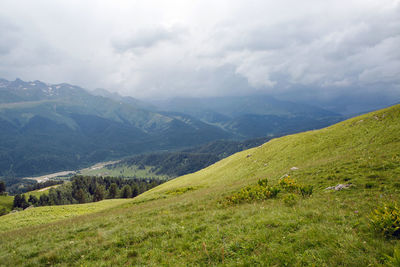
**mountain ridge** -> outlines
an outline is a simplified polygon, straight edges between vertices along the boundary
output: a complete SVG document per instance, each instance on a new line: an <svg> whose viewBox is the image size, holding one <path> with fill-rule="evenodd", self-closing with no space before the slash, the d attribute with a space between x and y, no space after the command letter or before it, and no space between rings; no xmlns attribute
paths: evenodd
<svg viewBox="0 0 400 267"><path fill-rule="evenodd" d="M9 81L2 79L0 83L0 119L3 125L0 134L0 176L29 176L85 167L97 162L112 160L145 152L172 151L203 144L220 139L230 139L241 140L253 138L277 136L326 126L343 119L339 115L314 107L277 100L271 97L247 97L237 98L233 97L201 100L195 99L183 101L186 113L179 109L179 105L173 105L175 110L152 104L147 104L130 97L123 97L115 93L109 93L103 90L97 90L97 95L78 86L65 83L51 84L38 81L25 82L19 79ZM218 108L207 112L208 107Z"/></svg>

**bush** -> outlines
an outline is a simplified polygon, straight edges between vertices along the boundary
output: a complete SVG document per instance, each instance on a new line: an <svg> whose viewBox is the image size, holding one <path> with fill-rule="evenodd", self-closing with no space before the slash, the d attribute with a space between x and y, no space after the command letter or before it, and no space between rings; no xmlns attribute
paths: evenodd
<svg viewBox="0 0 400 267"><path fill-rule="evenodd" d="M264 200L277 197L278 193L282 191L292 193L284 198L285 204L292 205L291 202L298 198L293 194L300 194L304 197L311 196L313 192L313 186L309 185L300 185L293 179L288 176L286 178L280 179L276 187L272 186L268 186L268 181L266 178L258 180L258 184L244 188L238 192L226 198L228 202L237 204L238 203L255 201Z"/></svg>
<svg viewBox="0 0 400 267"><path fill-rule="evenodd" d="M283 199L284 202L286 206L292 207L293 206L297 203L297 196L294 194L290 193L290 194L285 195Z"/></svg>
<svg viewBox="0 0 400 267"><path fill-rule="evenodd" d="M299 186L299 188L300 192L303 197L308 197L312 195L313 191L313 186L311 185L301 185L303 186Z"/></svg>
<svg viewBox="0 0 400 267"><path fill-rule="evenodd" d="M266 187L268 184L268 179L266 178L262 179L261 178L258 182L258 185Z"/></svg>
<svg viewBox="0 0 400 267"><path fill-rule="evenodd" d="M381 207L374 210L371 215L370 222L372 226L377 232L382 234L387 237L393 237L400 238L400 210L396 204L390 204L385 204Z"/></svg>
<svg viewBox="0 0 400 267"><path fill-rule="evenodd" d="M290 178L290 176L287 176L287 177L280 179L278 185L283 189L289 192L293 192L298 191L299 187L299 186L294 179Z"/></svg>
<svg viewBox="0 0 400 267"><path fill-rule="evenodd" d="M269 187L261 186L258 184L256 185L247 187L234 194L231 196L227 197L227 201L230 203L239 204L237 203L256 201L264 200L272 198L275 198L280 191L280 189L275 187Z"/></svg>

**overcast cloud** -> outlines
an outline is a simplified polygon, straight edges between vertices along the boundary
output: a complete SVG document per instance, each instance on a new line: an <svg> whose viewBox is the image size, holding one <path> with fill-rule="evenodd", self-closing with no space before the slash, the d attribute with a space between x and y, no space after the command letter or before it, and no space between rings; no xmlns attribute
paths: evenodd
<svg viewBox="0 0 400 267"><path fill-rule="evenodd" d="M52 83L67 82L91 89L104 88L137 97L240 95L258 93L306 95L324 97L332 97L349 92L376 93L396 97L400 97L400 0L291 0L275 1L257 0L139 1L79 1L1 0L0 5L0 77L12 80L18 77L25 80L40 80Z"/></svg>

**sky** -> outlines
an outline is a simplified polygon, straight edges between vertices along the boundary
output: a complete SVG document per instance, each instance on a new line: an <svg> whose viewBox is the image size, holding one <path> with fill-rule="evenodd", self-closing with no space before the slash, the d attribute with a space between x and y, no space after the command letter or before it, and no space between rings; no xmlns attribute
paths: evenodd
<svg viewBox="0 0 400 267"><path fill-rule="evenodd" d="M39 80L51 83L67 82L89 89L101 88L139 98L185 97L263 94L287 96L291 98L328 99L343 95L381 95L395 99L400 97L400 0L283 0L279 1L261 0L184 0L180 1L70 0L0 0L0 77L7 79Z"/></svg>

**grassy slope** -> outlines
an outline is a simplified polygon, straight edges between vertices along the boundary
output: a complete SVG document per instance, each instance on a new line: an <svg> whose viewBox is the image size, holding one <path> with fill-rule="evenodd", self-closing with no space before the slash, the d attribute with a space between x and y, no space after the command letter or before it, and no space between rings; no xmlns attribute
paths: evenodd
<svg viewBox="0 0 400 267"><path fill-rule="evenodd" d="M114 199L110 200L106 200L99 202L83 204L68 205L58 206L47 206L27 209L22 212L15 213L6 215L1 217L0 232L9 231L22 228L24 227L38 225L52 222L67 218L74 217L85 214L89 214L113 207L129 202L129 200L125 199Z"/></svg>
<svg viewBox="0 0 400 267"><path fill-rule="evenodd" d="M13 203L13 197L11 196L0 196L0 209L2 208L6 208L7 211L10 211L12 209Z"/></svg>
<svg viewBox="0 0 400 267"><path fill-rule="evenodd" d="M37 196L35 197L40 198L41 195L44 194L48 195L51 188L55 188L59 186L60 185L55 185L47 187L40 189L31 191L24 193L24 194L26 198L27 201L29 199L30 195Z"/></svg>
<svg viewBox="0 0 400 267"><path fill-rule="evenodd" d="M123 165L113 168L109 168L105 167L97 169L85 169L80 171L80 175L95 176L108 176L115 177L130 178L134 177L139 178L147 178L152 177L157 178L161 180L165 180L169 178L167 175L159 175L151 171L152 166L145 166L145 169L139 169L139 167L135 165L127 166L129 165Z"/></svg>
<svg viewBox="0 0 400 267"><path fill-rule="evenodd" d="M235 154L199 172L175 179L143 194L122 207L48 224L4 232L0 236L0 263L7 265L30 265L45 264L102 266L119 265L156 265L165 264L176 265L209 264L250 265L311 265L322 266L377 265L384 264L387 254L392 254L394 246L399 245L399 240L388 240L372 232L368 222L369 213L382 202L399 201L400 185L400 105L391 108L352 119L325 129L298 134L272 140L262 146ZM224 198L244 186L255 183L260 178L268 177L271 185L276 183L281 176L288 173L302 183L315 185L312 198L300 199L293 207L286 206L283 201L284 195L268 201L229 206L224 204ZM328 186L349 182L356 185L350 189L336 192L324 190ZM194 189L182 194L170 194L175 190L188 187ZM289 171L292 166L298 167L299 171ZM4 218L0 218L0 225L4 224Z"/></svg>

